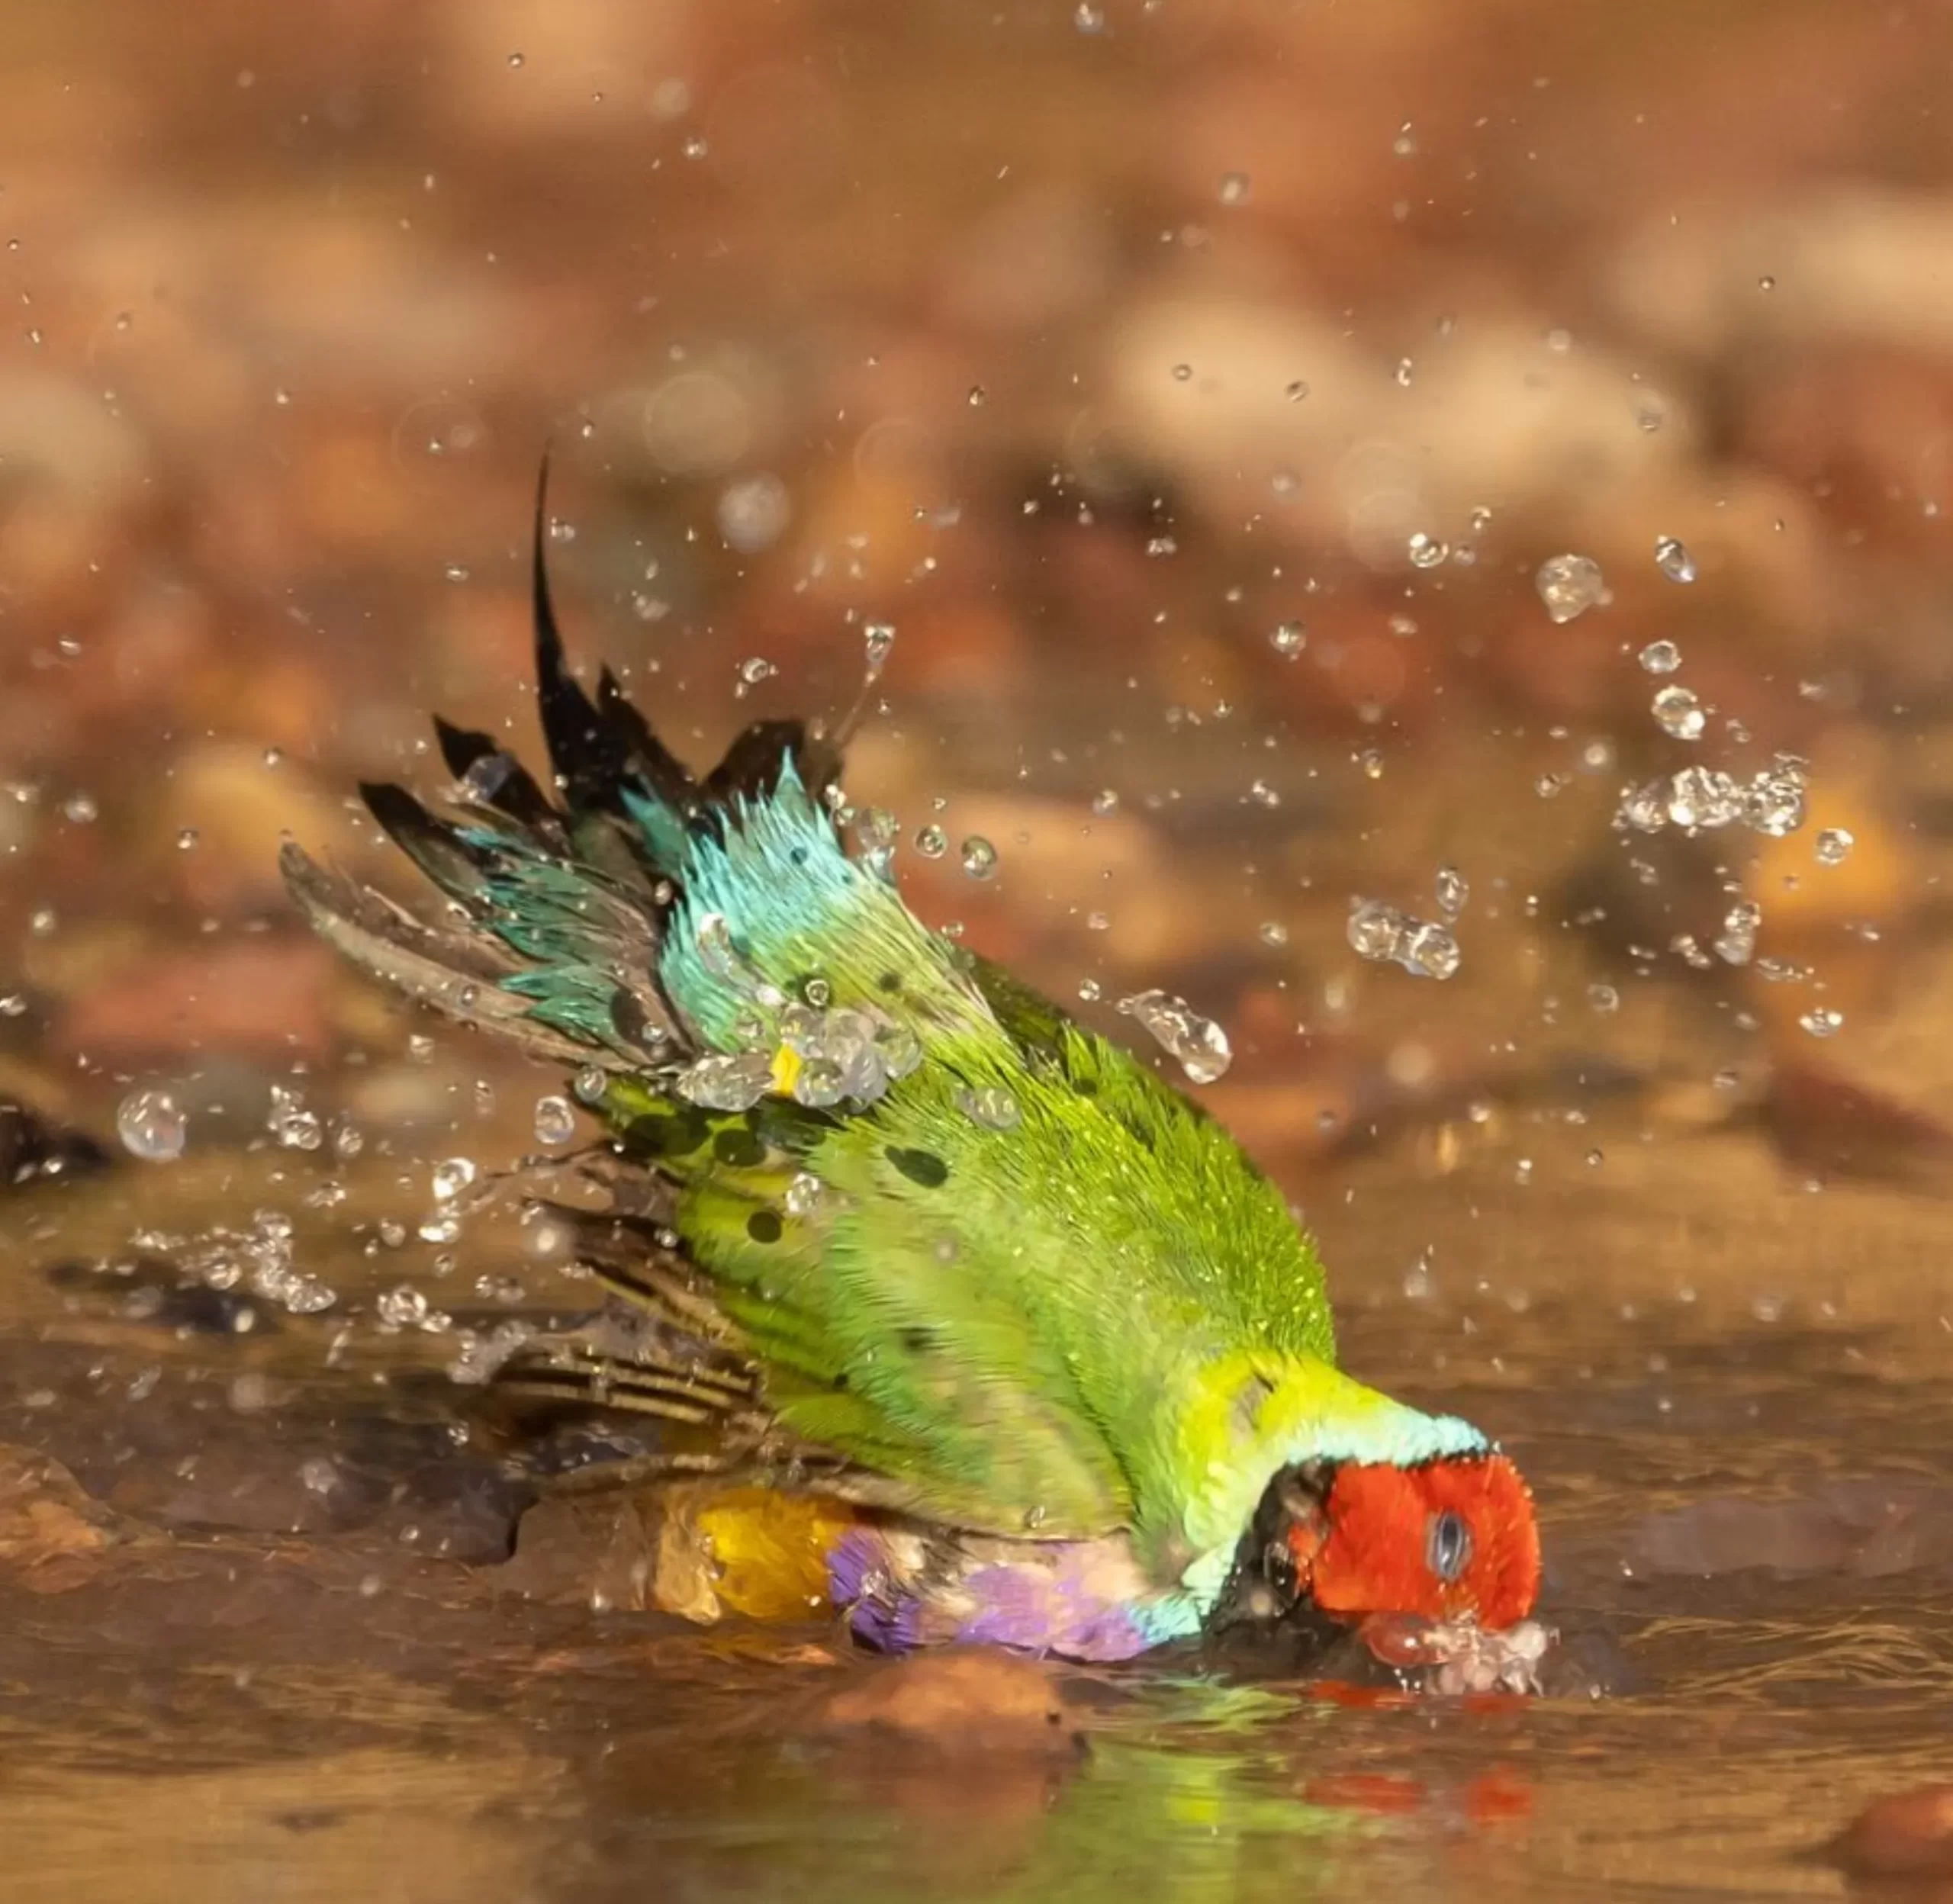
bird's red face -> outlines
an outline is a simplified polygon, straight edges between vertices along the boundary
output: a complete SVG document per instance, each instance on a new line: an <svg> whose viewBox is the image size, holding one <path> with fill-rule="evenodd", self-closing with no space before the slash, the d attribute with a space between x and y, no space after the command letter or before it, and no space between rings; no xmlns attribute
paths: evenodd
<svg viewBox="0 0 1953 1904"><path fill-rule="evenodd" d="M1285 1537L1300 1593L1323 1611L1356 1621L1372 1614L1414 1614L1432 1620L1472 1619L1486 1629L1507 1628L1530 1614L1537 1594L1541 1565L1538 1531L1530 1492L1508 1458L1494 1453L1440 1459L1411 1467L1347 1462L1337 1468L1317 1510L1290 1522Z"/></svg>

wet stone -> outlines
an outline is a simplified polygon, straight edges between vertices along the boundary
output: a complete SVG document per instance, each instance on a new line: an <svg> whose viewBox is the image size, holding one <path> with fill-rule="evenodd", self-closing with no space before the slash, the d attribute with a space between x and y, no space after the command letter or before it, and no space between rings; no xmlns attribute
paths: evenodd
<svg viewBox="0 0 1953 1904"><path fill-rule="evenodd" d="M877 1666L861 1680L827 1698L818 1709L817 1722L825 1729L880 1734L931 1750L976 1753L1024 1751L1071 1754L1079 1748L1076 1719L1050 1669L1026 1658L988 1648L950 1648Z"/></svg>
<svg viewBox="0 0 1953 1904"><path fill-rule="evenodd" d="M1873 1801L1826 1848L1830 1860L1854 1877L1870 1880L1912 1880L1953 1878L1953 1783L1925 1786Z"/></svg>
<svg viewBox="0 0 1953 1904"><path fill-rule="evenodd" d="M87 1495L66 1468L50 1459L24 1449L0 1446L0 1578L9 1578L37 1593L60 1593L83 1584L97 1572L102 1554L121 1537L111 1511Z"/></svg>

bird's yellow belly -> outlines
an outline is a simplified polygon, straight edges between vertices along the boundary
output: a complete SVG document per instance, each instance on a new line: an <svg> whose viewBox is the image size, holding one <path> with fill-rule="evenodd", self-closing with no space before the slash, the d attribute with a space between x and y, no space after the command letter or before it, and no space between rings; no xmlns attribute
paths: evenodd
<svg viewBox="0 0 1953 1904"><path fill-rule="evenodd" d="M861 1518L847 1504L812 1495L790 1494L754 1488L721 1488L706 1484L684 1484L669 1489L658 1536L653 1597L660 1608L706 1623L732 1614L772 1623L819 1618L831 1610L827 1556L832 1547Z"/></svg>

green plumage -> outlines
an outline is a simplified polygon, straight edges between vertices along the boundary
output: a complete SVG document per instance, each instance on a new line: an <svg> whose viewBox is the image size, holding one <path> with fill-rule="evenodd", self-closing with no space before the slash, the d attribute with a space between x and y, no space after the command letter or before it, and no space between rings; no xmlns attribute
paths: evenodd
<svg viewBox="0 0 1953 1904"><path fill-rule="evenodd" d="M816 736L778 722L748 730L714 776L695 783L606 677L591 699L565 673L537 546L536 574L539 698L561 803L483 736L440 730L463 811L444 821L395 788L367 790L376 816L467 917L462 928L426 928L288 852L286 872L301 902L341 948L428 1002L601 1073L586 1092L658 1192L680 1251L663 1269L600 1272L635 1288L658 1317L651 1392L686 1397L671 1369L702 1371L691 1413L723 1411L745 1431L832 1461L842 1485L941 1524L1008 1536L1085 1540L1128 1531L1151 1578L1208 1603L1263 1486L1283 1464L1311 1455L1414 1459L1484 1445L1466 1425L1404 1410L1338 1375L1321 1266L1280 1196L1218 1127L1143 1064L984 960L924 928L882 875L844 853L829 801L839 760ZM718 1058L745 1065L735 1109L703 1080Z"/></svg>

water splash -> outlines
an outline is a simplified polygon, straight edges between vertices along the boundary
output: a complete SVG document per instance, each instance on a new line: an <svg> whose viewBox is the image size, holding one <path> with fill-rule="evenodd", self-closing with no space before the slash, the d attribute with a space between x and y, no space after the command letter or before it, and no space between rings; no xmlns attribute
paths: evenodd
<svg viewBox="0 0 1953 1904"><path fill-rule="evenodd" d="M1446 980L1455 975L1462 963L1462 952L1456 937L1444 925L1421 920L1379 900L1362 899L1353 905L1346 929L1349 944L1359 956L1372 963L1397 963L1414 976Z"/></svg>
<svg viewBox="0 0 1953 1904"><path fill-rule="evenodd" d="M1118 1009L1136 1019L1179 1064L1191 1082L1204 1084L1214 1082L1224 1075L1231 1063L1232 1051L1225 1032L1218 1023L1194 1011L1185 1000L1155 988L1119 1000Z"/></svg>
<svg viewBox="0 0 1953 1904"><path fill-rule="evenodd" d="M117 1132L124 1147L137 1157L153 1163L174 1162L182 1156L187 1143L188 1120L175 1098L166 1089L148 1089L134 1092L122 1099L117 1112Z"/></svg>
<svg viewBox="0 0 1953 1904"><path fill-rule="evenodd" d="M1593 607L1606 605L1612 598L1600 565L1591 558L1570 552L1550 557L1540 565L1535 576L1535 587L1551 620L1559 626L1569 622Z"/></svg>

